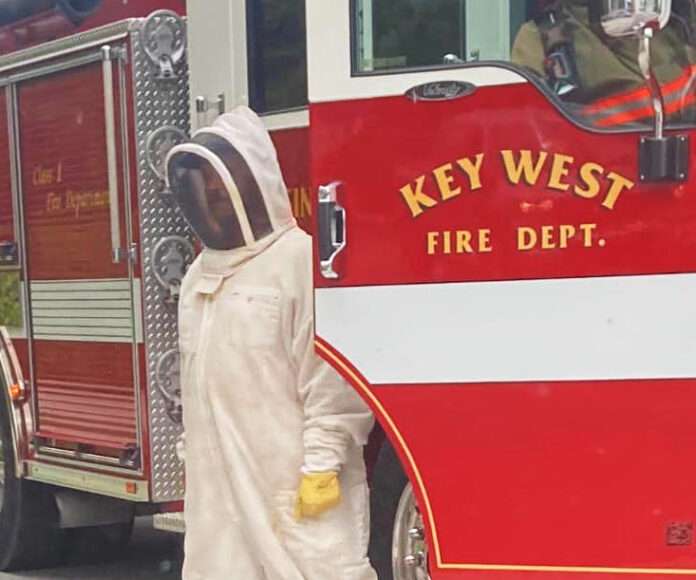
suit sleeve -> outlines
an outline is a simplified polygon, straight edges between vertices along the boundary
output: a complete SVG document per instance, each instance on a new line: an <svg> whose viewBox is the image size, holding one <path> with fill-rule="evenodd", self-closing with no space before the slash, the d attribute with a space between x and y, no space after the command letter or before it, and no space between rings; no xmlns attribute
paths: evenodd
<svg viewBox="0 0 696 580"><path fill-rule="evenodd" d="M314 351L314 329L313 318L311 314L304 319L293 338L293 354L298 372L298 393L304 412L303 444L304 448L304 463L302 469L304 473L339 472L346 462L350 449L365 444L374 422L372 413L354 389L327 363Z"/></svg>

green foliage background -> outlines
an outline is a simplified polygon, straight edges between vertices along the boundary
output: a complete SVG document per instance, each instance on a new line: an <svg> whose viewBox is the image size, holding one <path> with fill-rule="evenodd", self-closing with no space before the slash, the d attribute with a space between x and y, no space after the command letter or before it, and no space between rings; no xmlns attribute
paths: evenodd
<svg viewBox="0 0 696 580"><path fill-rule="evenodd" d="M22 320L19 287L19 275L15 272L0 272L0 326L16 327L21 326Z"/></svg>

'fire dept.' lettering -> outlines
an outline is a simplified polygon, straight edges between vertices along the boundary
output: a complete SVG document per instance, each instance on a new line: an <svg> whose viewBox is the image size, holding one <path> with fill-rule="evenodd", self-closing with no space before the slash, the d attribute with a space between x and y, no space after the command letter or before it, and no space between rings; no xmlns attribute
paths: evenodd
<svg viewBox="0 0 696 580"><path fill-rule="evenodd" d="M635 186L634 182L593 162L586 162L576 169L574 157L561 154L551 154L545 151L533 152L529 150L501 150L500 159L507 181L514 185L536 186L542 175L546 175L545 188L562 193L570 192L581 199L601 199L601 207L613 211L621 195ZM473 157L464 157L438 167L432 170L430 176L426 174L418 176L414 181L401 187L399 191L412 217L417 218L427 210L463 195L465 188L471 193L483 189L481 172L486 156L481 153Z"/></svg>
<svg viewBox="0 0 696 580"><path fill-rule="evenodd" d="M569 248L572 242L583 248L605 247L606 239L598 237L598 224L594 223L575 224L547 225L538 227L520 226L515 229L515 241L517 250L524 252L535 250L545 251ZM449 255L480 254L491 253L494 249L494 244L492 230L488 228L481 228L476 230L454 230L430 231L426 233L426 246L428 255Z"/></svg>
<svg viewBox="0 0 696 580"><path fill-rule="evenodd" d="M64 192L49 192L46 196L46 211L49 213L71 213L78 219L83 211L106 210L109 206L109 190L88 190L78 191L68 190Z"/></svg>

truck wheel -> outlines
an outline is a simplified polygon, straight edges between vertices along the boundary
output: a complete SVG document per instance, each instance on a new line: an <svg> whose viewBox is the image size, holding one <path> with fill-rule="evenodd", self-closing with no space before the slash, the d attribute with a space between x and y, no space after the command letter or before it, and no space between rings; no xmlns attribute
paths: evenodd
<svg viewBox="0 0 696 580"><path fill-rule="evenodd" d="M377 572L379 580L428 580L427 548L422 520L411 485L392 446L389 441L385 441L378 457L371 484L371 530L369 554L371 562Z"/></svg>
<svg viewBox="0 0 696 580"><path fill-rule="evenodd" d="M0 570L5 571L35 569L54 566L62 561L64 550L63 536L58 526L59 516L53 493L48 486L16 477L14 467L14 451L11 440L8 411L5 404L0 403L0 499Z"/></svg>

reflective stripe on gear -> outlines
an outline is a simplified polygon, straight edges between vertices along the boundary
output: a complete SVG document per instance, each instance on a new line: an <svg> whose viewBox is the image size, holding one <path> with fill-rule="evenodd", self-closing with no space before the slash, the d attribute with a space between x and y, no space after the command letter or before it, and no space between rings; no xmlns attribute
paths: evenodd
<svg viewBox="0 0 696 580"><path fill-rule="evenodd" d="M647 87L642 88L605 98L583 108L581 114L584 120L598 127L612 127L648 119L654 114L650 93ZM696 65L688 68L677 78L662 87L666 115L673 115L687 109L696 99L696 94L694 90L694 79L696 75Z"/></svg>

